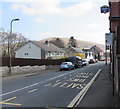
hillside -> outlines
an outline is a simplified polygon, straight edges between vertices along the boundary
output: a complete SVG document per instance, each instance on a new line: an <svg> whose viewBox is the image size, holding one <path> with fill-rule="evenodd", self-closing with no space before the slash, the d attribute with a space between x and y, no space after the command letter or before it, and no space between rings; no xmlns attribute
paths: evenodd
<svg viewBox="0 0 120 109"><path fill-rule="evenodd" d="M77 40L77 45L81 48L89 48L93 46L93 45L97 45L99 47L103 50L104 50L104 45L92 42L79 40L77 38L76 42ZM39 41L43 42L47 41L45 40L52 41L50 40L54 40L58 37L49 37L51 38L47 38ZM68 44L69 38L60 38L65 44L66 46Z"/></svg>

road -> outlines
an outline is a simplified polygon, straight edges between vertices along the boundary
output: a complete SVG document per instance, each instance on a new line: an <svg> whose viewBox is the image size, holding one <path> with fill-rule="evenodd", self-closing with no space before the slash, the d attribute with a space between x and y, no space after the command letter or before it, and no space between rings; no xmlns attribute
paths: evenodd
<svg viewBox="0 0 120 109"><path fill-rule="evenodd" d="M47 73L31 76L24 77L12 80L7 80L2 82L2 95L0 95L2 98L2 102L0 102L0 104L4 107L71 107L75 106L79 99L80 100L81 99L82 101L82 94L83 96L90 86L94 80L100 72L100 70L104 67L104 63L102 62L97 62L99 63L91 64L82 68L78 68L73 70L67 71L59 71L55 72Z"/></svg>

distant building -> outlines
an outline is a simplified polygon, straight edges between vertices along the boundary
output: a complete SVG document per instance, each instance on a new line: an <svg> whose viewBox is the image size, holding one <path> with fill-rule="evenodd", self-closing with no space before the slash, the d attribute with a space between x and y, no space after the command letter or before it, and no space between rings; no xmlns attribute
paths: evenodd
<svg viewBox="0 0 120 109"><path fill-rule="evenodd" d="M105 55L104 54L103 50L96 45L95 45L90 48L85 48L81 49L83 50L85 54L85 58L90 59L94 59L92 58L100 60L101 56Z"/></svg>
<svg viewBox="0 0 120 109"><path fill-rule="evenodd" d="M54 59L62 57L64 57L65 51L56 46L52 44L47 41L44 42L46 43L44 43L37 41L30 41L26 43L15 51L15 57L18 58L25 58L40 59Z"/></svg>
<svg viewBox="0 0 120 109"><path fill-rule="evenodd" d="M76 48L71 46L68 47L64 49L66 51L65 54L66 57L75 56L81 56L79 57L84 58L84 54L82 50L80 48Z"/></svg>

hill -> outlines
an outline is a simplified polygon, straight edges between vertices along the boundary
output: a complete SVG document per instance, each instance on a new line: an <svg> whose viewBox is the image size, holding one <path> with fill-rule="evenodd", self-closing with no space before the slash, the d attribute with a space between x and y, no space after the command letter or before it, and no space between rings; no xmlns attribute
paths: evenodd
<svg viewBox="0 0 120 109"><path fill-rule="evenodd" d="M76 39L77 43L77 45L81 48L90 48L94 45L96 45L102 49L103 51L104 49L104 45L103 44L93 43L95 42L84 41ZM48 41L55 40L57 40L55 39L59 37L51 37L49 38L44 39L39 41L41 42L45 42L47 40ZM65 43L66 47L69 41L69 38L60 38L60 39Z"/></svg>

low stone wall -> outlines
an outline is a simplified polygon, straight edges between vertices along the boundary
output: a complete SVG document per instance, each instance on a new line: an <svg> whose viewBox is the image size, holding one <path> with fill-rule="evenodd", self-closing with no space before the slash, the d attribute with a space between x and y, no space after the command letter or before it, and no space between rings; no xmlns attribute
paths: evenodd
<svg viewBox="0 0 120 109"><path fill-rule="evenodd" d="M47 69L46 68L46 66L44 65L40 66L25 66L21 67L17 66L11 68L11 72L12 76L14 74L20 74L29 73L33 73ZM3 76L7 76L9 71L9 67L0 67L0 75Z"/></svg>
<svg viewBox="0 0 120 109"><path fill-rule="evenodd" d="M43 65L41 66L25 66L21 67L19 66L15 66L11 68L11 75L18 74L32 73L34 73L45 70L59 70L59 65L51 65L47 66ZM0 76L7 76L9 71L9 67L5 66L6 67L0 67Z"/></svg>
<svg viewBox="0 0 120 109"><path fill-rule="evenodd" d="M50 66L46 66L46 70L59 70L60 66L61 65L48 65Z"/></svg>

